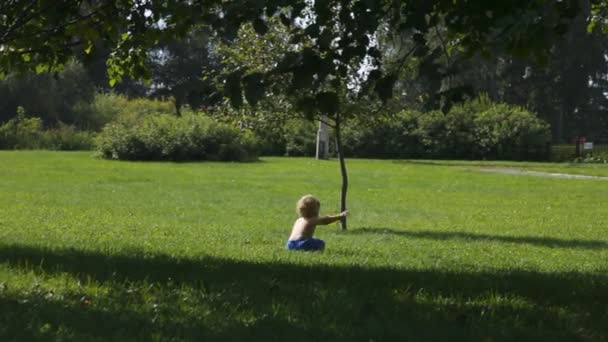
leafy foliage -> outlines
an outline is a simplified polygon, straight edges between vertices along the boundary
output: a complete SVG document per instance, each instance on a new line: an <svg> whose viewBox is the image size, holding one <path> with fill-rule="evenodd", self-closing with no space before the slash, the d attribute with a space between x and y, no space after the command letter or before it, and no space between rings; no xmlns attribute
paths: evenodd
<svg viewBox="0 0 608 342"><path fill-rule="evenodd" d="M26 117L24 108L19 107L17 116L0 126L0 149L40 149L63 150L91 150L93 146L93 135L88 132L78 130L73 126L62 124L55 128L44 130L41 119L37 117Z"/></svg>
<svg viewBox="0 0 608 342"><path fill-rule="evenodd" d="M173 97L176 113L180 115L182 106L187 105L194 109L213 105L222 99L208 74L214 74L219 67L219 61L211 46L211 33L205 27L192 29L185 38L160 44L152 50L150 61L151 77L154 86L148 92L152 97L165 98Z"/></svg>
<svg viewBox="0 0 608 342"><path fill-rule="evenodd" d="M58 122L74 125L82 129L93 129L94 121L83 108L93 100L95 89L82 64L73 61L65 65L62 71L55 73L27 74L22 77L12 72L6 79L0 81L0 123L14 117L18 106L22 107L28 112L36 115L41 118L45 126L54 125Z"/></svg>
<svg viewBox="0 0 608 342"><path fill-rule="evenodd" d="M391 118L363 128L359 124L345 131L345 150L347 155L372 158L425 158L523 160L540 160L548 158L548 145L550 138L548 125L539 119L532 113L518 107L492 103L486 96L453 107L447 114L437 111L423 113L415 111L404 111Z"/></svg>
<svg viewBox="0 0 608 342"><path fill-rule="evenodd" d="M6 74L8 70L46 70L65 63L75 50L90 54L94 41L100 39L109 42L114 51L107 62L112 82L120 81L125 75L149 77L146 65L147 51L159 41L185 36L194 25L204 22L226 39L235 38L241 24L249 22L257 34L269 33L270 19L276 18L289 29L290 44L298 48L284 54L280 63L264 74L264 89L274 86L268 78L273 74L286 74L292 77L287 92L300 98L313 97L325 106L332 97L316 97L317 93L340 92L355 75L364 58L380 75L368 81L374 84L360 89L375 89L383 100L390 98L396 73L382 66L381 52L386 46L377 45L376 34L382 30L397 32L417 43L413 56L427 61L419 66L432 66L443 49L427 44L425 36L440 23L444 24L448 33L445 45L462 50L464 57L479 52L485 54L497 51L543 59L547 57L554 37L562 33L570 20L580 11L579 1L518 1L507 4L500 2L438 1L357 1L329 0L312 3L301 0L246 1L230 2L213 0L184 2L165 0L133 3L127 0L95 2L85 5L79 1L45 1L31 2L20 0L3 4L2 9L5 14L0 23L0 44L4 52L0 58L0 73ZM248 72L232 79L233 105L240 105L235 94L243 91L253 103L262 95L258 87L236 86ZM451 73L450 69L438 69L437 78L445 78ZM404 58L412 56L409 52Z"/></svg>
<svg viewBox="0 0 608 342"><path fill-rule="evenodd" d="M608 164L608 153L604 152L605 153L600 153L592 155L587 156L583 158L575 159L576 162L586 163L603 164Z"/></svg>
<svg viewBox="0 0 608 342"><path fill-rule="evenodd" d="M0 147L4 149L16 149L20 148L31 149L40 148L40 139L39 137L42 131L42 120L39 118L29 118L25 116L25 110L21 107L19 107L17 117L0 126Z"/></svg>
<svg viewBox="0 0 608 342"><path fill-rule="evenodd" d="M259 153L257 143L251 134L225 124L215 123L211 119L201 115L185 114L181 117L177 117L167 114L141 116L136 118L121 119L105 126L97 138L97 147L101 156L108 159L131 160L170 160L174 161L193 160L249 161L257 159Z"/></svg>

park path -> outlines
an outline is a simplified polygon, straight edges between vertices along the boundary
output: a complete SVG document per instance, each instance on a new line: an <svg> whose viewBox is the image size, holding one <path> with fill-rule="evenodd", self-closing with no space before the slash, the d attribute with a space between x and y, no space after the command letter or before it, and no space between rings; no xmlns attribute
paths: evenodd
<svg viewBox="0 0 608 342"><path fill-rule="evenodd" d="M480 168L474 169L483 172L498 173L502 174L519 175L527 175L545 177L549 177L567 179L581 179L604 180L608 180L608 177L597 176L581 175L558 173L535 171L523 170L515 168L503 167L484 167Z"/></svg>

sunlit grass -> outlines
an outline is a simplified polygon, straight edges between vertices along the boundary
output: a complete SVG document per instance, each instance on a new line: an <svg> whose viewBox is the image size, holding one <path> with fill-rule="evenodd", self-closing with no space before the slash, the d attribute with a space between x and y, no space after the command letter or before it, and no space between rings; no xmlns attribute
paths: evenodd
<svg viewBox="0 0 608 342"><path fill-rule="evenodd" d="M317 235L328 244L324 254L288 252L283 247L295 214L295 200L309 192L320 197L324 214L338 210L340 180L337 162L306 159L265 158L258 163L128 163L93 159L88 153L0 152L0 340L29 340L35 338L83 340L105 339L176 340L386 340L457 339L480 340L579 339L595 341L608 339L608 239L607 182L482 173L475 170L477 166L497 165L555 172L608 175L608 167L559 164L349 160L349 231L342 233L337 225L319 227Z"/></svg>

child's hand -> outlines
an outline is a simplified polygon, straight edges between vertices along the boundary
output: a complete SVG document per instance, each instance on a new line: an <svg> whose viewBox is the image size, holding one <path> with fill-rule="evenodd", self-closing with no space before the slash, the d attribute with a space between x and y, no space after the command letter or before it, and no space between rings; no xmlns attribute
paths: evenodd
<svg viewBox="0 0 608 342"><path fill-rule="evenodd" d="M346 217L348 215L348 211L346 210L342 212L338 215L341 217Z"/></svg>

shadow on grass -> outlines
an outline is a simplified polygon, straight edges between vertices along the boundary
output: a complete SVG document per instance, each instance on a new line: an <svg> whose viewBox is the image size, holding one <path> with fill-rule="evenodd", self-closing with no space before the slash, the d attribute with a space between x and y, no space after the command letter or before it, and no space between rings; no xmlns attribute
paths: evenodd
<svg viewBox="0 0 608 342"><path fill-rule="evenodd" d="M69 249L55 250L13 245L0 247L0 260L15 271L32 271L42 280L51 275L60 275L79 279L82 284L96 284L105 290L92 291L76 286L62 297L34 284L30 290L11 290L12 284L5 284L0 290L0 340L30 340L60 337L75 340L101 339L106 340L262 340L266 341L343 340L381 341L394 340L482 340L488 337L498 340L606 340L608 336L608 278L607 274L561 273L548 274L523 271L489 271L457 273L446 270L410 270L353 266L299 265L288 263L260 263L209 257L182 259L168 256L113 255Z"/></svg>
<svg viewBox="0 0 608 342"><path fill-rule="evenodd" d="M586 249L595 250L608 249L608 243L603 241L572 239L562 239L539 237L517 236L507 236L483 234L478 234L463 232L421 231L397 230L390 228L362 228L350 230L347 234L362 234L393 235L416 238L439 240L448 240L479 241L491 241L526 244L556 248Z"/></svg>

